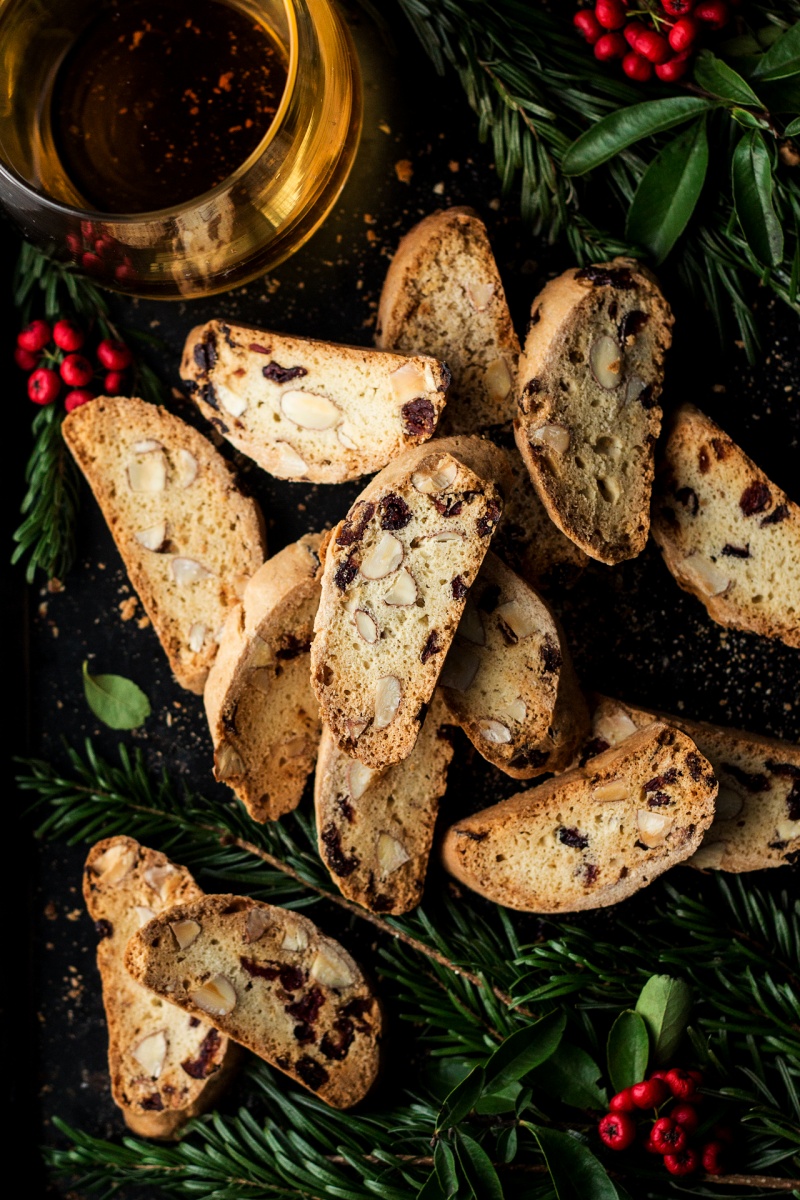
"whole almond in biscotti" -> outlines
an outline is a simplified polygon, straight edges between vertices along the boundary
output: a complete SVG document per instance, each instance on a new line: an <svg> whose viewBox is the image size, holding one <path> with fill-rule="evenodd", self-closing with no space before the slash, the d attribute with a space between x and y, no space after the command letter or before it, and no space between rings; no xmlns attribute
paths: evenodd
<svg viewBox="0 0 800 1200"><path fill-rule="evenodd" d="M377 471L404 451L428 440L433 435L445 404L450 375L446 365L425 354L402 355L302 338L216 321L194 328L186 340L180 374L203 415L238 449L279 479L332 483L343 482Z"/></svg>
<svg viewBox="0 0 800 1200"><path fill-rule="evenodd" d="M452 378L443 426L446 433L473 433L514 418L514 381L520 349L485 225L472 209L457 207L434 213L417 224L401 239L387 274L379 304L377 344L383 348L409 353L425 352L447 362Z"/></svg>
<svg viewBox="0 0 800 1200"><path fill-rule="evenodd" d="M150 991L198 1018L211 1021L217 1029L290 1076L334 1108L349 1108L365 1096L377 1075L381 1022L380 1006L355 961L338 942L324 935L311 921L297 913L240 896L216 895L181 905L143 927L129 942L125 963L133 978ZM181 935L187 925L196 930L189 940Z"/></svg>
<svg viewBox="0 0 800 1200"><path fill-rule="evenodd" d="M653 505L653 534L667 566L682 589L696 596L718 624L779 639L791 647L800 647L800 507L764 474L720 427L694 406L685 404L676 411L659 469Z"/></svg>
<svg viewBox="0 0 800 1200"><path fill-rule="evenodd" d="M658 402L662 386L665 354L671 342L672 314L651 273L633 259L619 258L610 263L570 270L548 283L534 302L517 379L518 416L514 426L517 444L539 495L555 524L592 558L611 564L639 555L647 542L655 445L660 429L662 412Z"/></svg>
<svg viewBox="0 0 800 1200"><path fill-rule="evenodd" d="M210 1108L228 1081L240 1052L206 1020L197 1021L165 1001L154 1001L152 994L131 978L123 966L127 943L143 924L181 902L198 900L204 895L187 870L171 862L165 855L142 846L132 838L117 836L96 843L87 856L83 880L83 897L100 939L97 954L109 1038L108 1057L112 1096L130 1129L140 1136L167 1138L175 1136L186 1122ZM192 936L192 926L178 926L178 933L184 941Z"/></svg>
<svg viewBox="0 0 800 1200"><path fill-rule="evenodd" d="M219 652L210 672L203 697L214 748L215 777L229 785L256 821L274 820L298 806L307 778L314 767L321 728L317 702L310 683L310 647L320 592L319 535L307 535L269 559L245 586L242 603L233 610L223 629Z"/></svg>
<svg viewBox="0 0 800 1200"><path fill-rule="evenodd" d="M239 492L230 467L205 437L167 410L137 399L100 397L68 414L62 426L65 441L95 494L133 585L169 659L178 683L192 692L201 693L217 650L221 627L247 581L263 561L265 549L262 517L256 503Z"/></svg>
<svg viewBox="0 0 800 1200"><path fill-rule="evenodd" d="M717 782L710 765L684 733L656 721L623 743L554 779L457 822L446 833L443 845L443 865L462 883L498 904L525 911L548 913L580 911L614 904L644 887L669 868L694 854L713 819Z"/></svg>
<svg viewBox="0 0 800 1200"><path fill-rule="evenodd" d="M404 760L413 748L440 671L463 610L466 597L481 564L502 511L502 495L493 478L503 480L507 467L504 453L478 438L443 439L406 453L378 474L356 500L344 521L335 527L325 550L321 597L311 654L312 680L323 718L340 748L374 769Z"/></svg>
<svg viewBox="0 0 800 1200"><path fill-rule="evenodd" d="M551 611L534 590L492 553L488 552L468 598L458 629L439 679L439 690L452 719L462 728L482 756L516 779L526 779L565 768L588 729L588 712L575 676L563 635Z"/></svg>
<svg viewBox="0 0 800 1200"><path fill-rule="evenodd" d="M584 760L622 742L654 719L663 719L688 735L711 764L719 782L714 819L698 850L685 865L737 873L786 865L793 861L800 849L800 747L780 740L645 709L602 696L594 698L591 738L582 751Z"/></svg>

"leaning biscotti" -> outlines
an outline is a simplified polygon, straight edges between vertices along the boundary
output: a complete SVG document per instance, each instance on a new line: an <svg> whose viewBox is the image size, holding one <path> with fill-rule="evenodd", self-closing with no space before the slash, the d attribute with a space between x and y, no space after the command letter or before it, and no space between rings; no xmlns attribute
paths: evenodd
<svg viewBox="0 0 800 1200"><path fill-rule="evenodd" d="M321 728L317 702L310 684L310 647L320 594L318 550L320 535L307 535L270 558L246 584L241 605L234 608L223 629L219 652L210 672L203 697L214 748L215 777L229 785L256 821L274 820L298 806L307 778L314 767Z"/></svg>
<svg viewBox="0 0 800 1200"><path fill-rule="evenodd" d="M505 454L477 438L442 439L404 454L375 477L334 530L325 550L322 589L311 653L312 680L325 724L329 727L339 748L371 767L379 769L403 760L412 750L446 654L463 611L466 596L482 562L502 512L501 494L492 478L505 472Z"/></svg>
<svg viewBox="0 0 800 1200"><path fill-rule="evenodd" d="M130 579L159 638L178 682L190 691L201 693L215 655L222 626L246 581L263 562L265 548L261 515L256 503L242 495L226 462L200 433L164 409L137 399L101 397L73 411L62 423L65 440L94 493L120 553Z"/></svg>
<svg viewBox="0 0 800 1200"><path fill-rule="evenodd" d="M665 354L671 342L672 315L652 275L635 260L619 258L610 263L572 270L549 282L534 302L517 379L518 412L515 427L516 442L538 493L554 523L592 558L610 564L637 556L647 543L654 464L654 448L661 424L660 397Z"/></svg>
<svg viewBox="0 0 800 1200"><path fill-rule="evenodd" d="M445 361L453 374L443 426L446 433L473 433L514 418L514 380L520 348L484 223L472 209L459 207L434 213L413 227L401 240L388 271L379 303L377 343L383 348L409 353L425 352Z"/></svg>
<svg viewBox="0 0 800 1200"><path fill-rule="evenodd" d="M460 726L483 757L514 778L525 779L566 768L587 731L589 717L562 633L550 609L531 587L490 551L486 556L467 601L459 626L439 679L439 691L454 722Z"/></svg>
<svg viewBox="0 0 800 1200"><path fill-rule="evenodd" d="M144 924L176 903L198 900L203 894L187 870L178 866L161 853L142 847L134 839L119 836L100 841L91 848L84 868L83 895L99 937L97 956L109 1037L108 1056L112 1095L130 1129L141 1136L167 1138L174 1136L187 1121L211 1107L226 1083L239 1056L239 1049L205 1020L198 1022L170 1004L158 1001L128 975L123 962L128 941Z"/></svg>
<svg viewBox="0 0 800 1200"><path fill-rule="evenodd" d="M603 696L595 698L592 716L592 736L584 751L584 758L617 745L655 719L662 719L686 733L710 762L719 781L714 820L696 853L688 860L686 865L735 873L782 866L792 862L800 849L800 747L780 740L640 708Z"/></svg>
<svg viewBox="0 0 800 1200"><path fill-rule="evenodd" d="M711 766L685 734L662 723L653 723L623 744L554 779L456 823L446 833L443 845L443 865L461 882L496 903L524 911L552 913L611 906L644 887L664 871L694 854L712 820L717 783Z"/></svg>
<svg viewBox="0 0 800 1200"><path fill-rule="evenodd" d="M353 958L336 941L323 935L311 921L294 912L235 895L216 895L181 905L144 926L129 942L125 964L136 981L193 1016L212 1021L216 1028L290 1076L335 1108L348 1108L363 1098L377 1075L381 1020L379 1005Z"/></svg>
<svg viewBox="0 0 800 1200"><path fill-rule="evenodd" d="M344 482L378 470L404 451L432 437L445 404L450 375L446 365L421 353L414 357L284 335L214 320L191 331L182 354L181 376L203 415L237 448L277 478L326 483Z"/></svg>
<svg viewBox="0 0 800 1200"><path fill-rule="evenodd" d="M700 599L711 617L721 625L751 631L800 648L800 508L760 470L723 430L694 406L685 404L675 414L658 474L653 506L653 535L677 584Z"/></svg>

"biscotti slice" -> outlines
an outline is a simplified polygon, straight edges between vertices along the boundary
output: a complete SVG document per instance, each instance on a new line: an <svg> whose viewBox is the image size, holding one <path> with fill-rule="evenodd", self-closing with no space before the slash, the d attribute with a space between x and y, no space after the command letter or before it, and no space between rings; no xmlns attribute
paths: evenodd
<svg viewBox="0 0 800 1200"><path fill-rule="evenodd" d="M190 691L201 693L216 652L222 626L246 581L263 562L265 549L262 518L257 504L240 493L230 468L206 438L167 410L137 399L100 397L70 413L61 427L68 446L94 492L122 558L129 577L164 648L177 681Z"/></svg>
<svg viewBox="0 0 800 1200"><path fill-rule="evenodd" d="M446 654L463 611L466 596L477 573L502 512L501 494L491 477L505 471L505 456L478 438L444 439L404 454L373 479L332 534L325 553L321 596L311 653L312 679L324 723L329 726L338 747L372 768L381 768L404 759L412 750ZM481 467L480 474L467 463L469 454Z"/></svg>
<svg viewBox="0 0 800 1200"><path fill-rule="evenodd" d="M511 420L514 415L514 381L520 350L502 284L483 221L472 209L460 207L436 212L413 227L400 242L387 273L379 304L377 344L383 348L410 354L424 352L446 361L452 374L444 425L447 433L472 433Z"/></svg>
<svg viewBox="0 0 800 1200"><path fill-rule="evenodd" d="M547 284L534 303L517 379L518 416L514 426L517 443L537 491L555 524L592 558L610 564L638 556L647 542L654 463L654 446L660 430L662 412L658 402L662 386L665 353L671 342L672 315L652 275L635 260L620 258L606 264L570 270Z"/></svg>
<svg viewBox="0 0 800 1200"><path fill-rule="evenodd" d="M449 713L483 757L516 779L527 779L568 766L588 728L589 717L561 630L550 610L533 589L490 551L486 556L467 600L459 626L439 679L439 689Z"/></svg>
<svg viewBox="0 0 800 1200"><path fill-rule="evenodd" d="M676 412L659 470L653 506L653 534L668 567L681 588L697 596L717 623L781 640L791 647L800 647L800 508L760 470L721 428L695 407L686 403Z"/></svg>
<svg viewBox="0 0 800 1200"><path fill-rule="evenodd" d="M274 820L298 806L308 776L314 767L321 728L317 702L310 683L310 647L320 592L319 535L307 535L269 559L245 586L242 603L233 610L223 629L219 652L210 672L204 694L206 712L214 746L215 777L229 785L256 821Z"/></svg>
<svg viewBox="0 0 800 1200"><path fill-rule="evenodd" d="M445 404L450 375L446 366L432 357L417 354L412 357L341 345L213 321L193 329L186 340L180 375L204 416L239 450L277 478L325 483L344 482L378 470L404 451L431 438Z"/></svg>
<svg viewBox="0 0 800 1200"><path fill-rule="evenodd" d="M300 914L235 895L213 895L182 905L146 925L130 941L125 962L135 981L196 1017L213 1021L216 1028L290 1076L335 1108L349 1108L365 1096L377 1074L381 1019L379 1006L360 969L344 948Z"/></svg>
<svg viewBox="0 0 800 1200"><path fill-rule="evenodd" d="M415 908L421 901L440 797L445 793L448 768L453 755L453 746L442 726L447 717L436 693L414 748L408 758L382 771L373 770L339 750L328 729L322 731L315 781L315 802L319 852L341 894L375 912L399 914Z"/></svg>
<svg viewBox="0 0 800 1200"><path fill-rule="evenodd" d="M172 1138L188 1120L210 1108L227 1082L239 1054L239 1049L205 1020L192 1019L171 1004L157 999L130 977L123 964L128 940L154 916L168 911L173 904L200 899L204 895L187 870L171 862L164 854L145 848L131 838L119 836L99 841L90 851L84 868L83 891L86 905L100 938L97 954L109 1038L108 1056L112 1095L130 1129L145 1137Z"/></svg>
<svg viewBox="0 0 800 1200"><path fill-rule="evenodd" d="M496 903L525 911L548 913L579 911L615 904L653 881L658 875L694 854L713 817L717 782L710 765L686 735L660 722L651 724L623 744L558 777L456 823L447 832L443 845L443 864L459 881Z"/></svg>
<svg viewBox="0 0 800 1200"><path fill-rule="evenodd" d="M686 865L737 873L787 865L800 853L800 747L780 740L641 708L603 696L596 698L592 715L592 739L584 749L584 756L615 746L655 719L662 719L686 733L710 762L719 781L714 820L699 848Z"/></svg>

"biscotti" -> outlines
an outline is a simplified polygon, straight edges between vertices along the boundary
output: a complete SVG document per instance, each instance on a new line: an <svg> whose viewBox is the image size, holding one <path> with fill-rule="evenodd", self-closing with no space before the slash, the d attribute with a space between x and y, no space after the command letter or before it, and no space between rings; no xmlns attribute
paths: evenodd
<svg viewBox="0 0 800 1200"><path fill-rule="evenodd" d="M412 753L404 761L377 772L339 750L329 730L323 730L315 779L315 806L320 856L341 894L375 912L398 914L414 909L421 901L440 797L444 794L453 745L443 725L446 714L436 692Z"/></svg>
<svg viewBox="0 0 800 1200"><path fill-rule="evenodd" d="M653 534L667 566L681 587L697 597L717 623L779 639L793 647L800 647L800 508L760 470L720 427L694 406L685 404L676 411L659 471L653 505Z"/></svg>
<svg viewBox="0 0 800 1200"><path fill-rule="evenodd" d="M320 535L306 535L268 560L245 586L242 603L233 610L223 629L218 655L210 672L203 697L214 747L214 776L229 785L256 821L274 820L298 806L306 780L314 767L321 728L317 702L310 683L310 647L320 594L318 550Z"/></svg>
<svg viewBox="0 0 800 1200"><path fill-rule="evenodd" d="M380 1007L354 960L336 941L323 935L311 921L297 913L235 895L212 895L196 902L177 905L171 912L148 923L130 941L124 963L136 981L195 1017L212 1021L217 1029L272 1064L335 1108L348 1108L363 1098L377 1075L381 1021Z"/></svg>
<svg viewBox="0 0 800 1200"><path fill-rule="evenodd" d="M84 865L83 896L99 937L97 958L109 1036L108 1057L112 1095L130 1129L141 1136L167 1138L174 1136L187 1121L211 1107L227 1082L240 1052L206 1020L198 1021L168 1003L158 1001L130 977L124 967L124 955L129 940L141 926L176 903L198 900L203 894L187 870L171 862L164 854L142 847L132 838L117 836L94 844Z"/></svg>
<svg viewBox="0 0 800 1200"><path fill-rule="evenodd" d="M461 616L466 598L502 513L502 496L492 479L505 471L505 455L479 438L442 439L406 453L378 474L361 494L326 545L320 602L311 653L312 679L324 722L329 727L339 748L375 769L403 760L413 748L441 667Z"/></svg>
<svg viewBox="0 0 800 1200"><path fill-rule="evenodd" d="M592 738L584 749L584 758L615 746L655 719L662 719L686 733L711 764L719 781L713 822L696 853L686 863L690 866L740 872L783 866L792 861L800 850L800 747L775 739L637 707L606 697L596 697L592 715Z"/></svg>
<svg viewBox="0 0 800 1200"><path fill-rule="evenodd" d="M263 561L265 549L262 518L256 503L242 495L226 462L202 435L168 411L137 399L100 397L70 413L62 423L64 438L97 499L133 585L169 659L173 673L181 686L200 694L216 653L222 625L246 582Z"/></svg>
<svg viewBox="0 0 800 1200"><path fill-rule="evenodd" d="M443 426L445 433L472 433L511 420L514 415L514 381L520 349L502 284L483 221L472 209L459 207L431 214L411 229L400 242L389 268L379 302L377 344L383 348L409 353L425 352L446 361L453 376Z"/></svg>
<svg viewBox="0 0 800 1200"><path fill-rule="evenodd" d="M713 818L717 783L712 768L685 734L662 723L652 723L619 746L556 778L457 822L448 830L443 843L443 864L459 881L498 904L525 911L548 913L575 911L613 905L647 885L667 869L693 855Z"/></svg>
<svg viewBox="0 0 800 1200"><path fill-rule="evenodd" d="M180 375L204 416L237 448L277 478L325 483L344 482L378 470L404 451L432 437L445 404L450 375L446 365L429 356L417 354L412 357L286 335L215 321L193 328L186 341Z"/></svg>
<svg viewBox="0 0 800 1200"><path fill-rule="evenodd" d="M587 732L589 717L560 628L550 610L535 591L490 551L486 556L469 595L459 626L439 679L439 689L449 713L483 757L516 779L527 779L564 768L572 759L576 748Z"/></svg>
<svg viewBox="0 0 800 1200"><path fill-rule="evenodd" d="M655 443L661 427L660 397L665 355L671 341L672 315L652 275L635 260L620 258L606 264L570 270L548 283L534 302L517 379L518 416L515 425L516 442L538 493L554 523L591 557L609 565L639 555L648 538Z"/></svg>

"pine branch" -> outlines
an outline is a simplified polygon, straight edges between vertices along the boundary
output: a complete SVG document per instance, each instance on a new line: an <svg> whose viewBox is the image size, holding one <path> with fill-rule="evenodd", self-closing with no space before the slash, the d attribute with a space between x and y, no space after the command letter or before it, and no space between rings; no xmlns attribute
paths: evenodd
<svg viewBox="0 0 800 1200"><path fill-rule="evenodd" d="M27 557L26 578L28 583L32 583L37 569L41 568L50 580L63 580L74 562L76 542L76 522L80 499L78 471L62 437L61 428L63 413L52 403L37 412L32 425L34 445L27 465L25 479L27 488L20 510L24 519L13 535L15 546L12 556L12 564Z"/></svg>

